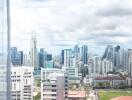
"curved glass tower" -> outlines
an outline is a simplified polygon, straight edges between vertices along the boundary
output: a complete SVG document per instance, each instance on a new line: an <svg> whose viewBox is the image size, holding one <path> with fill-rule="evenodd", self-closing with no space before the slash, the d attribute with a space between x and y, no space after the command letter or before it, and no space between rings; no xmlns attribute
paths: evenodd
<svg viewBox="0 0 132 100"><path fill-rule="evenodd" d="M10 41L9 34L10 36L9 32L10 34L9 19L9 1L7 0L0 0L0 100L10 100L11 96L10 95L10 89L11 91L10 86L10 55L9 50L10 44L9 46Z"/></svg>

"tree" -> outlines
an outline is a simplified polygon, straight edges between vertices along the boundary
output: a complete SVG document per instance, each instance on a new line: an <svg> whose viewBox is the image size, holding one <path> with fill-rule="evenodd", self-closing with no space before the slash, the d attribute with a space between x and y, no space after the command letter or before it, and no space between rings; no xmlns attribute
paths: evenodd
<svg viewBox="0 0 132 100"><path fill-rule="evenodd" d="M35 97L34 95L33 100L40 100L41 98L41 93L39 92Z"/></svg>

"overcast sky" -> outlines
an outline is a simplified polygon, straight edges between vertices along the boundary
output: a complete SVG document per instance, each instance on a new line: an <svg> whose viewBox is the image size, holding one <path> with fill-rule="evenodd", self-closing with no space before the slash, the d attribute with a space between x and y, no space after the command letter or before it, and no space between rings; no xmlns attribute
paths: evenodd
<svg viewBox="0 0 132 100"><path fill-rule="evenodd" d="M37 34L37 40L38 48L42 47L49 51L50 52L56 53L60 51L60 49L65 48L73 47L76 44L86 44L89 46L89 50L91 51L98 52L103 52L103 49L104 51L106 45L111 44L115 44L113 45L120 44L126 47L132 47L132 0L11 0L11 17L12 46L17 46L20 50L24 50L25 51L29 50L31 34L34 32Z"/></svg>

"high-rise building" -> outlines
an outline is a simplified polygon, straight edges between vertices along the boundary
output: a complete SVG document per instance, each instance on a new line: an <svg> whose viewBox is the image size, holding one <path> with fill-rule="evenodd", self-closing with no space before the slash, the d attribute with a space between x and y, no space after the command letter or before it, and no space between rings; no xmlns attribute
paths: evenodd
<svg viewBox="0 0 132 100"><path fill-rule="evenodd" d="M94 58L93 56L93 62L94 60L93 65L94 73L96 74L100 74L101 72L101 60L99 56L95 56Z"/></svg>
<svg viewBox="0 0 132 100"><path fill-rule="evenodd" d="M43 71L42 69L41 72L42 73L41 76L41 100L68 100L68 78L66 74L61 72L55 72L48 74L48 75L45 79L44 75L45 76L45 74L43 74L42 70Z"/></svg>
<svg viewBox="0 0 132 100"><path fill-rule="evenodd" d="M129 77L132 77L132 49L128 49L128 73Z"/></svg>
<svg viewBox="0 0 132 100"><path fill-rule="evenodd" d="M20 64L22 67L23 63L23 51L19 51L20 57Z"/></svg>
<svg viewBox="0 0 132 100"><path fill-rule="evenodd" d="M112 45L108 45L102 58L103 59L109 60L113 62L114 62L114 53L113 46Z"/></svg>
<svg viewBox="0 0 132 100"><path fill-rule="evenodd" d="M9 0L0 0L0 100L10 100L11 89L10 78L10 20L9 15L10 17L9 6Z"/></svg>
<svg viewBox="0 0 132 100"><path fill-rule="evenodd" d="M26 66L28 65L28 58L27 54L23 54L23 65Z"/></svg>
<svg viewBox="0 0 132 100"><path fill-rule="evenodd" d="M45 51L43 50L45 49L41 48L38 56L39 56L39 68L43 68L46 67L47 63L48 65L52 64L49 62L52 62L52 54L49 54Z"/></svg>
<svg viewBox="0 0 132 100"><path fill-rule="evenodd" d="M61 55L61 63L63 66L64 62L64 50L62 50Z"/></svg>
<svg viewBox="0 0 132 100"><path fill-rule="evenodd" d="M114 49L114 67L117 69L119 69L121 64L121 57L120 50L120 46L116 46Z"/></svg>
<svg viewBox="0 0 132 100"><path fill-rule="evenodd" d="M52 59L52 54L47 54L47 61L51 61Z"/></svg>
<svg viewBox="0 0 132 100"><path fill-rule="evenodd" d="M73 53L72 49L65 49L64 52L64 66L62 66L62 70L66 71L68 74L70 84L71 83L73 83L79 81L78 75L79 71L78 73L78 67L76 65L76 60L74 56L74 51Z"/></svg>
<svg viewBox="0 0 132 100"><path fill-rule="evenodd" d="M89 75L107 75L107 73L113 71L113 63L109 60L104 59L102 60L99 56L95 56L89 60L88 65L88 71Z"/></svg>
<svg viewBox="0 0 132 100"><path fill-rule="evenodd" d="M119 52L120 48L120 46L118 45L114 48L114 52Z"/></svg>
<svg viewBox="0 0 132 100"><path fill-rule="evenodd" d="M31 61L30 63L31 59L30 61L30 55L28 54L23 54L23 66L31 66Z"/></svg>
<svg viewBox="0 0 132 100"><path fill-rule="evenodd" d="M44 64L45 68L53 68L54 66L54 61L52 60L45 62L45 66Z"/></svg>
<svg viewBox="0 0 132 100"><path fill-rule="evenodd" d="M64 52L64 66L67 67L73 66L73 54L72 49L65 49Z"/></svg>
<svg viewBox="0 0 132 100"><path fill-rule="evenodd" d="M11 47L11 61L12 65L16 66L20 65L18 66L22 66L23 62L23 52L21 51L18 52L16 47Z"/></svg>
<svg viewBox="0 0 132 100"><path fill-rule="evenodd" d="M78 66L78 64L80 60L80 49L78 45L77 44L74 48L74 55L77 68Z"/></svg>
<svg viewBox="0 0 132 100"><path fill-rule="evenodd" d="M30 47L31 45L30 50L31 48L30 54L31 66L35 67L34 68L34 69L38 69L39 68L37 64L38 64L37 57L37 42L36 35L37 34L33 33L31 39L31 43Z"/></svg>
<svg viewBox="0 0 132 100"><path fill-rule="evenodd" d="M75 55L80 53L80 49L78 45L75 45L74 49L74 53Z"/></svg>
<svg viewBox="0 0 132 100"><path fill-rule="evenodd" d="M12 100L33 100L33 80L34 82L33 77L33 69L34 71L33 67L23 66L16 66L18 67L13 67L11 68L11 72L12 88L12 97L11 95Z"/></svg>
<svg viewBox="0 0 132 100"><path fill-rule="evenodd" d="M111 61L104 59L101 64L101 74L107 74L109 72L113 71L113 65Z"/></svg>
<svg viewBox="0 0 132 100"><path fill-rule="evenodd" d="M124 71L128 71L128 50L124 49L122 49L121 53L122 51L122 57L121 61L122 65Z"/></svg>
<svg viewBox="0 0 132 100"><path fill-rule="evenodd" d="M42 68L40 67L44 68L44 60L45 62L44 55L44 50L45 49L41 48L39 54L39 67Z"/></svg>
<svg viewBox="0 0 132 100"><path fill-rule="evenodd" d="M88 64L88 46L87 45L83 45L81 48L81 60L83 63L84 64Z"/></svg>

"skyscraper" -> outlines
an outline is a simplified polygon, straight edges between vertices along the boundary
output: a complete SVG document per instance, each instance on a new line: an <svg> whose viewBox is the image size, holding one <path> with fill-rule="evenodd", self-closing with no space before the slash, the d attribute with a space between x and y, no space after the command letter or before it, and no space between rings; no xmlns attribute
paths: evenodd
<svg viewBox="0 0 132 100"><path fill-rule="evenodd" d="M52 54L47 54L47 61L51 61L52 59Z"/></svg>
<svg viewBox="0 0 132 100"><path fill-rule="evenodd" d="M82 64L87 64L88 62L88 46L87 45L83 45L81 48L81 61L84 63Z"/></svg>
<svg viewBox="0 0 132 100"><path fill-rule="evenodd" d="M114 49L114 67L117 69L121 69L122 67L122 55L123 55L121 50L120 47L121 46L116 46Z"/></svg>
<svg viewBox="0 0 132 100"><path fill-rule="evenodd" d="M118 44L114 49L115 52L119 52L120 48L120 46Z"/></svg>
<svg viewBox="0 0 132 100"><path fill-rule="evenodd" d="M77 44L74 48L74 55L76 60L76 64L80 59L80 49L78 45Z"/></svg>
<svg viewBox="0 0 132 100"><path fill-rule="evenodd" d="M132 49L128 49L128 73L129 77L132 77Z"/></svg>
<svg viewBox="0 0 132 100"><path fill-rule="evenodd" d="M20 59L20 64L22 67L23 63L23 51L19 51Z"/></svg>
<svg viewBox="0 0 132 100"><path fill-rule="evenodd" d="M15 65L20 66L22 66L23 60L23 52L21 51L18 52L16 47L11 47L11 61L12 65L17 66Z"/></svg>
<svg viewBox="0 0 132 100"><path fill-rule="evenodd" d="M74 50L74 52L75 54L80 52L80 49L78 45L75 45Z"/></svg>
<svg viewBox="0 0 132 100"><path fill-rule="evenodd" d="M70 49L65 49L64 52L64 66L67 67L73 66L73 57L72 50Z"/></svg>
<svg viewBox="0 0 132 100"><path fill-rule="evenodd" d="M62 50L61 53L61 63L63 66L64 62L64 50Z"/></svg>
<svg viewBox="0 0 132 100"><path fill-rule="evenodd" d="M129 55L128 50L124 49L122 49L121 53L122 51L122 57L121 61L122 59L121 63L122 61L122 66L124 71L128 71L128 53Z"/></svg>
<svg viewBox="0 0 132 100"><path fill-rule="evenodd" d="M114 54L113 56L114 52L113 47L112 45L108 45L102 58L103 59L109 60L113 62Z"/></svg>
<svg viewBox="0 0 132 100"><path fill-rule="evenodd" d="M45 49L41 48L39 54L39 65L40 69L42 66L44 69L44 50Z"/></svg>
<svg viewBox="0 0 132 100"><path fill-rule="evenodd" d="M30 50L31 48L30 54L31 66L35 67L34 68L34 69L38 69L37 62L37 42L36 35L37 34L33 33L31 39L31 43L30 47L31 45Z"/></svg>
<svg viewBox="0 0 132 100"><path fill-rule="evenodd" d="M10 85L11 87L10 80L11 80L10 75L10 24L9 13L10 15L9 10L9 0L0 0L0 100L10 100L11 94L11 89Z"/></svg>

